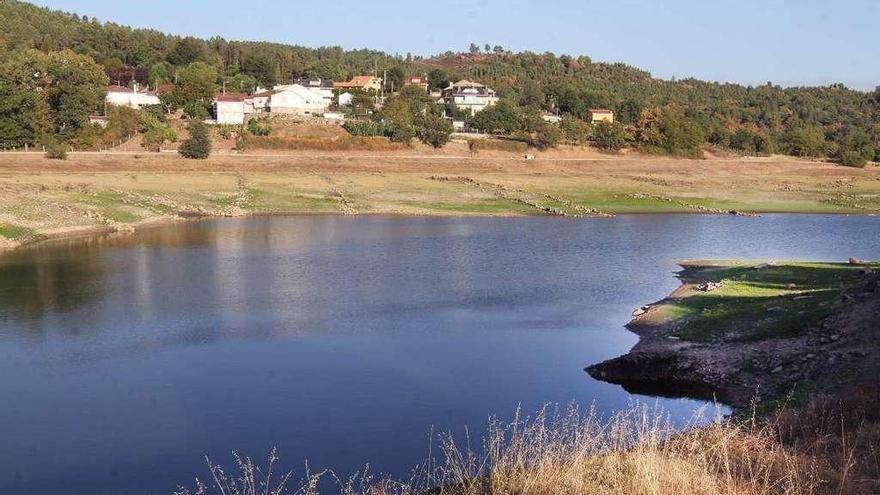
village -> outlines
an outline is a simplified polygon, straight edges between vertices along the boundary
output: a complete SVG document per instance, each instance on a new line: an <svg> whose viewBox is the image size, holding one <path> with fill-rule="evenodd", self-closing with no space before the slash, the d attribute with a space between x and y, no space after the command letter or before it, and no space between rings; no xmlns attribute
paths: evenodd
<svg viewBox="0 0 880 495"><path fill-rule="evenodd" d="M251 93L227 91L225 87L212 97L211 114L205 124L241 126L253 119L265 116L284 116L316 119L340 124L348 120L366 119L375 111L381 109L387 98L397 93L384 78L359 74L348 81L336 82L324 79L302 78L288 84L276 85L270 89L258 87ZM438 91L429 91L429 78L425 74L406 76L404 80L404 88L416 88L445 109L445 117L452 125L456 133L479 134L460 116L472 116L500 102L495 91L481 83L465 79L453 82ZM174 84L160 84L154 89L144 88L134 81L128 86L117 84L106 87L106 104L136 109L161 104L161 95L174 92ZM614 111L607 109L590 109L591 123L614 122ZM542 117L545 122L557 125L562 119L561 115L545 112ZM104 124L105 116L96 114L92 116L92 123ZM362 105L356 105L356 99L367 102L366 108Z"/></svg>

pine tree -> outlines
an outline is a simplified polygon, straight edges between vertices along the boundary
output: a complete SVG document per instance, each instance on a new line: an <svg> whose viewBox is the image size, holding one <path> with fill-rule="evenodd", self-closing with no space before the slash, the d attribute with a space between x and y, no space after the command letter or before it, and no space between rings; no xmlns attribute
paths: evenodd
<svg viewBox="0 0 880 495"><path fill-rule="evenodd" d="M206 159L210 154L212 145L208 128L204 123L197 121L193 121L188 128L191 137L182 143L179 149L179 154L186 158L193 159Z"/></svg>

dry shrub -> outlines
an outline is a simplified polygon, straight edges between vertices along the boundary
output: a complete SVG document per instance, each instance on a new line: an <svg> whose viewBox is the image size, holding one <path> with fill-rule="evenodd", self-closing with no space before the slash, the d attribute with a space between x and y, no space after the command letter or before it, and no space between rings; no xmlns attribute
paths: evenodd
<svg viewBox="0 0 880 495"><path fill-rule="evenodd" d="M485 151L500 151L516 153L523 153L529 150L528 144L520 141L501 139L474 139L468 141L469 148L472 152Z"/></svg>
<svg viewBox="0 0 880 495"><path fill-rule="evenodd" d="M278 137L267 137L248 136L244 138L247 149L278 150L336 151L392 151L408 149L405 144L395 143L384 137L371 137L349 136L335 138L291 137L284 138Z"/></svg>
<svg viewBox="0 0 880 495"><path fill-rule="evenodd" d="M794 443L785 442L789 434L780 429L786 419L771 422L719 420L707 423L701 419L683 432L658 411L644 407L637 407L603 421L594 409L584 413L573 407L565 410L547 409L532 417L517 416L512 422L491 421L481 448L473 450L467 437L462 446L453 435L442 435L440 462L431 457L405 481L374 477L364 472L342 480L330 471L307 476L297 494L315 495L323 477L328 477L342 495L483 495L506 494L529 495L717 495L776 495L872 493L864 480L852 483L851 455L824 457L817 445L821 440L814 435L800 435ZM264 492L272 484L256 479L262 473L248 461L239 463L244 487L258 487L259 492L230 490L223 477L216 474L216 466L211 467L217 493L247 495ZM205 485L197 485L197 495L210 493ZM179 494L192 495L182 489Z"/></svg>

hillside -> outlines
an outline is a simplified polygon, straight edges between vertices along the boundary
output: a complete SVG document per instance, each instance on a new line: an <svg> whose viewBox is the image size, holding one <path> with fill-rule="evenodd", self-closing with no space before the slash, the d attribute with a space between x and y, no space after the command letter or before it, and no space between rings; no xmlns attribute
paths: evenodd
<svg viewBox="0 0 880 495"><path fill-rule="evenodd" d="M854 164L880 157L880 92L864 93L837 84L826 87L784 88L769 83L758 87L686 79L675 81L656 79L643 70L623 64L594 63L588 56L524 53L512 53L500 47L484 52L473 46L469 53L448 52L429 58L394 55L374 50L344 50L338 47L312 48L265 42L232 41L219 37L204 39L174 36L148 29L138 29L34 6L17 0L1 0L0 11L0 62L19 50L31 48L47 52L68 49L91 58L103 66L113 83L139 79L154 85L174 81L185 67L200 61L217 69L219 82L244 88L275 85L306 76L345 81L355 74L388 74L389 87L399 88L405 74L428 73L433 89L464 77L480 81L495 89L500 97L524 109L552 111L574 119L588 120L590 108L612 108L618 121L635 127L629 130L628 140L649 151L694 156L702 145L728 148L744 154L766 155L775 152L801 156L843 158L848 152ZM675 141L674 134L685 135L685 146Z"/></svg>

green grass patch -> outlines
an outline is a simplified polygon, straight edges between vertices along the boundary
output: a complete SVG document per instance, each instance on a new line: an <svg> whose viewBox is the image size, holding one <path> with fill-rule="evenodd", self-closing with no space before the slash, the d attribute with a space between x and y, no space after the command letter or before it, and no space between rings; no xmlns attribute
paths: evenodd
<svg viewBox="0 0 880 495"><path fill-rule="evenodd" d="M8 239L17 239L31 235L36 232L32 229L26 227L5 223L0 223L0 236L4 237Z"/></svg>
<svg viewBox="0 0 880 495"><path fill-rule="evenodd" d="M506 214L517 214L532 215L540 213L540 211L528 205L512 200L500 198L479 200L472 202L440 202L418 201L397 201L396 203L409 207L444 213Z"/></svg>
<svg viewBox="0 0 880 495"><path fill-rule="evenodd" d="M700 292L667 305L661 309L663 319L680 321L673 335L684 340L701 342L718 341L740 342L789 337L800 335L847 304L843 294L860 294L868 279L862 272L867 269L877 270L880 265L853 265L838 263L786 263L775 265L740 265L724 267L693 267L684 276L724 283L722 287L711 292Z"/></svg>

